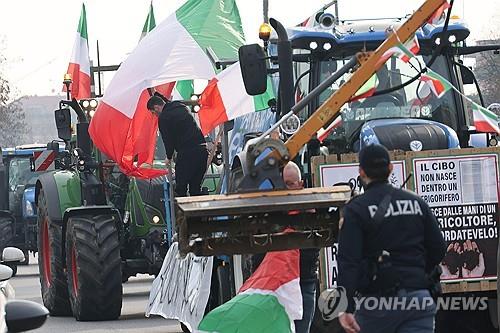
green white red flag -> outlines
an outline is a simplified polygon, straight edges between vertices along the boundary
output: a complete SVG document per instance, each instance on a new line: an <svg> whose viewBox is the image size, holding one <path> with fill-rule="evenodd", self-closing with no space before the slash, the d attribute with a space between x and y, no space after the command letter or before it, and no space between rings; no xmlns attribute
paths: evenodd
<svg viewBox="0 0 500 333"><path fill-rule="evenodd" d="M268 79L267 90L264 94L256 96L251 96L246 93L239 63L235 63L220 73L210 81L200 97L200 109L198 113L201 128L204 135L207 134L219 125L243 115L254 112L269 109L268 101L274 98L271 82Z"/></svg>
<svg viewBox="0 0 500 333"><path fill-rule="evenodd" d="M410 59L414 57L420 50L420 46L416 35L412 35L414 36L409 39L403 44L401 42L387 50L382 56L377 63L377 67L384 63L393 56L397 57L406 63L410 61Z"/></svg>
<svg viewBox="0 0 500 333"><path fill-rule="evenodd" d="M157 130L157 119L145 107L149 94L147 89L161 87L168 83L182 80L203 79L211 79L216 73L213 65L206 52L209 46L220 59L236 59L238 48L245 42L239 12L234 0L189 0L173 14L166 19L143 38L136 48L122 64L111 81L98 107L90 125L89 132L95 145L110 158L114 160L125 174L142 178L149 178L164 174L163 170L150 169L141 165L151 164L156 140L154 140ZM172 91L159 91L169 97Z"/></svg>
<svg viewBox="0 0 500 333"><path fill-rule="evenodd" d="M374 94L378 85L378 79L375 73L366 83L361 87L351 99L350 102L356 101L362 99L368 98Z"/></svg>
<svg viewBox="0 0 500 333"><path fill-rule="evenodd" d="M241 288L237 296L207 314L198 326L197 333L256 333L287 333L295 331L294 320L301 320L303 312L302 299L299 280L300 271L299 266L299 250L294 250L271 252L267 253L264 259L258 268Z"/></svg>
<svg viewBox="0 0 500 333"><path fill-rule="evenodd" d="M496 133L500 135L500 129L499 124L500 120L498 116L493 112L481 106L476 103L472 102L472 105L474 124L478 132L492 133Z"/></svg>
<svg viewBox="0 0 500 333"><path fill-rule="evenodd" d="M140 36L139 41L143 39L148 33L156 27L156 25L153 7L152 3L151 1L149 11Z"/></svg>
<svg viewBox="0 0 500 333"><path fill-rule="evenodd" d="M446 2L435 11L427 21L427 23L431 24L432 25L437 25L441 24L445 17L445 11L450 8L450 5L447 0Z"/></svg>
<svg viewBox="0 0 500 333"><path fill-rule="evenodd" d="M165 84L162 88L158 89L168 93L164 96L171 97L175 100L188 100L191 96L194 91L193 86L193 80L186 80L177 82L172 82ZM153 6L151 1L148 14L142 30L141 36L139 41L147 35L151 31L156 27L156 23L155 19ZM167 92L171 92L172 97L171 95Z"/></svg>
<svg viewBox="0 0 500 333"><path fill-rule="evenodd" d="M91 95L90 68L89 50L88 43L87 25L85 5L83 3L76 35L76 37L71 56L67 72L72 78L72 83L70 87L71 93L71 97L78 99L89 98ZM66 86L64 86L62 91L66 91Z"/></svg>
<svg viewBox="0 0 500 333"><path fill-rule="evenodd" d="M440 98L448 91L453 88L450 82L443 77L437 73L428 68L426 72L421 75L420 80L429 86L430 90L432 91L434 95Z"/></svg>

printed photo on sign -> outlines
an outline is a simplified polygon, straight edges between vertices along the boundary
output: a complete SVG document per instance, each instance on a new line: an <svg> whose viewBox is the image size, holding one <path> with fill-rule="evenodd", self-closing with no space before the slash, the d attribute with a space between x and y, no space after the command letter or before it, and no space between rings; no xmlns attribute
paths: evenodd
<svg viewBox="0 0 500 333"><path fill-rule="evenodd" d="M443 271L442 280L454 281L466 279L489 278L496 278L499 212L498 211L499 188L498 171L498 155L484 155L476 155L434 158L422 158L414 159L413 164L415 179L415 190L430 206L437 220L447 245L447 251L441 264Z"/></svg>

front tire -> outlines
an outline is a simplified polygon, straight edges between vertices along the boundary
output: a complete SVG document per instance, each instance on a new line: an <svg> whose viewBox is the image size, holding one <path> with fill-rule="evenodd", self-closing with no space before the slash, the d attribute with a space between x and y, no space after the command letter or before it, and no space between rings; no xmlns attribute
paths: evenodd
<svg viewBox="0 0 500 333"><path fill-rule="evenodd" d="M62 249L62 227L52 222L48 214L48 207L43 188L39 192L37 211L38 217L38 230L39 234L38 241L38 262L40 273L40 281L42 298L44 306L49 310L52 316L71 316L66 275L64 271Z"/></svg>
<svg viewBox="0 0 500 333"><path fill-rule="evenodd" d="M69 219L66 232L66 260L68 272L68 286L71 307L74 317L80 321L89 321L112 320L116 319L120 316L122 304L122 279L120 249L118 233L114 216L106 215L99 215L95 216L76 216Z"/></svg>

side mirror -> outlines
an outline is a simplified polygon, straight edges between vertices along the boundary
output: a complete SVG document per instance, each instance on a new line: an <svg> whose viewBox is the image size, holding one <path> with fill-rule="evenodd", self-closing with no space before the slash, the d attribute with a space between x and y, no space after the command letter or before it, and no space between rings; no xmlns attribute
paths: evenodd
<svg viewBox="0 0 500 333"><path fill-rule="evenodd" d="M465 66L461 67L463 66L460 67L462 80L463 84L474 84L474 76L473 72L467 67Z"/></svg>
<svg viewBox="0 0 500 333"><path fill-rule="evenodd" d="M2 253L2 262L24 262L25 258L24 253L19 249L15 247L5 247Z"/></svg>
<svg viewBox="0 0 500 333"><path fill-rule="evenodd" d="M62 108L64 109L59 109L55 111L54 110L56 126L58 131L58 137L63 140L68 142L71 138L71 120L70 109L66 108Z"/></svg>
<svg viewBox="0 0 500 333"><path fill-rule="evenodd" d="M250 45L245 45L240 47L238 52L241 71L246 91L251 96L262 94L267 90L267 75L266 56L261 46L257 44L252 44Z"/></svg>
<svg viewBox="0 0 500 333"><path fill-rule="evenodd" d="M5 307L5 321L9 332L22 332L36 329L42 326L45 322L50 312L43 306L35 302L23 300L8 301Z"/></svg>
<svg viewBox="0 0 500 333"><path fill-rule="evenodd" d="M59 152L60 148L59 147L59 142L55 141L54 141L47 143L47 150L55 151L56 153Z"/></svg>
<svg viewBox="0 0 500 333"><path fill-rule="evenodd" d="M12 277L13 273L13 270L9 267L5 265L1 265L0 263L0 282L8 280Z"/></svg>

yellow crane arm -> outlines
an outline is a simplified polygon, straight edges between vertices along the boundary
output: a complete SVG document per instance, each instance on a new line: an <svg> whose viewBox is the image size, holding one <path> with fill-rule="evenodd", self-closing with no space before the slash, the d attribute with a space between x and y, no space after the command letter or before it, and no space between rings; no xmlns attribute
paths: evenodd
<svg viewBox="0 0 500 333"><path fill-rule="evenodd" d="M285 145L288 148L290 160L294 158L300 150L317 132L322 127L337 116L342 106L349 101L362 86L380 67L383 63L378 63L386 51L395 46L399 43L407 40L427 21L436 10L446 2L446 0L427 0L422 5L396 32L391 34L374 52L368 53L359 53L356 55L360 66L348 80L313 113L296 133L288 139Z"/></svg>

